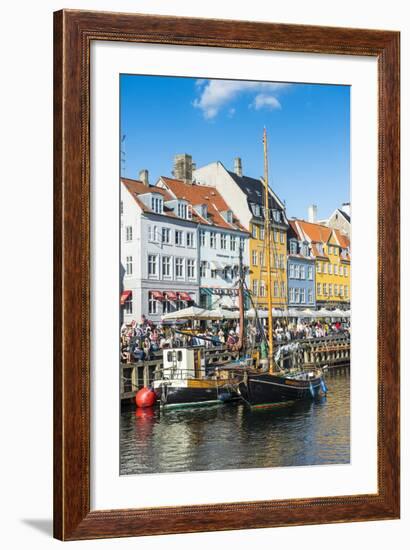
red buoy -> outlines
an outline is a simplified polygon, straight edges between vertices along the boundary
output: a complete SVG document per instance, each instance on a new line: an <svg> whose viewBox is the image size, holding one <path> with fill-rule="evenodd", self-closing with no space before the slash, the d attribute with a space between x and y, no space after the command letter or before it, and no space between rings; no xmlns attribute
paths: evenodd
<svg viewBox="0 0 410 550"><path fill-rule="evenodd" d="M136 393L135 400L137 407L139 407L143 408L150 407L154 405L156 401L156 396L155 392L151 389L147 387L144 387L141 389Z"/></svg>

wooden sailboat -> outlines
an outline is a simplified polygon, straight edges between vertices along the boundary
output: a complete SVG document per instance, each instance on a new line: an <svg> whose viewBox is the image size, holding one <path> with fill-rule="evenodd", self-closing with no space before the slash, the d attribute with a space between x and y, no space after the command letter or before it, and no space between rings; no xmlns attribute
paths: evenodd
<svg viewBox="0 0 410 550"><path fill-rule="evenodd" d="M262 407L273 406L301 399L312 398L327 390L322 371L318 369L313 369L307 372L290 368L286 371L281 371L275 363L273 349L272 287L271 256L271 229L269 203L267 146L266 128L264 129L263 143L264 147L264 184L265 194L264 203L265 249L268 280L268 355L267 368L254 368L244 367L243 372L243 377L237 388L238 393L247 404L252 407Z"/></svg>

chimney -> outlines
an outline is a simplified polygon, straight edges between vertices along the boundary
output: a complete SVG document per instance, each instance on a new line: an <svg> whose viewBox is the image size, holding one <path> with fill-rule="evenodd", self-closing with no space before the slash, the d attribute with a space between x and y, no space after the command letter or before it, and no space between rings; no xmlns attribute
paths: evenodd
<svg viewBox="0 0 410 550"><path fill-rule="evenodd" d="M148 187L149 185L149 173L147 169L144 169L139 172L139 179L144 185Z"/></svg>
<svg viewBox="0 0 410 550"><path fill-rule="evenodd" d="M341 209L344 212L349 216L351 216L351 207L350 203L343 203Z"/></svg>
<svg viewBox="0 0 410 550"><path fill-rule="evenodd" d="M240 157L236 157L234 160L234 171L238 176L242 177L242 161Z"/></svg>
<svg viewBox="0 0 410 550"><path fill-rule="evenodd" d="M313 204L308 207L308 221L311 223L316 223L317 217L317 205Z"/></svg>
<svg viewBox="0 0 410 550"><path fill-rule="evenodd" d="M193 169L192 156L185 153L183 154L179 154L175 155L174 160L174 168L172 173L175 178L182 180L186 183L192 184L192 171Z"/></svg>

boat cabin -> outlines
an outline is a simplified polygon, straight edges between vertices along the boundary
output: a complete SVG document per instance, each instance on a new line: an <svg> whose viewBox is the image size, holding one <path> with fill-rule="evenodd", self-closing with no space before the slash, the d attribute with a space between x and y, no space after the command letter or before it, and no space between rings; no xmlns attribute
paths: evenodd
<svg viewBox="0 0 410 550"><path fill-rule="evenodd" d="M174 349L167 349L163 351L163 377L170 379L180 379L205 378L205 370L201 356L200 350L196 349L182 348L176 348Z"/></svg>

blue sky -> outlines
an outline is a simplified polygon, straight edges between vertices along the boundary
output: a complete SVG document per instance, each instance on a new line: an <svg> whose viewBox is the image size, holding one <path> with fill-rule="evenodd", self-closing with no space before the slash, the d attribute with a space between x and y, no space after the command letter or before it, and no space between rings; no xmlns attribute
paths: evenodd
<svg viewBox="0 0 410 550"><path fill-rule="evenodd" d="M120 172L124 177L137 178L140 169L149 169L151 183L155 183L160 175L171 176L174 155L180 153L191 154L198 167L219 160L229 169L233 169L234 157L242 157L243 174L258 178L263 175L263 152L262 137L264 125L267 129L269 146L269 183L280 198L286 202L287 215L306 218L309 204L318 204L318 218L326 217L338 206L350 199L350 88L346 86L299 84L286 84L135 75L120 75L121 116L121 136L126 136L122 144L124 161Z"/></svg>

